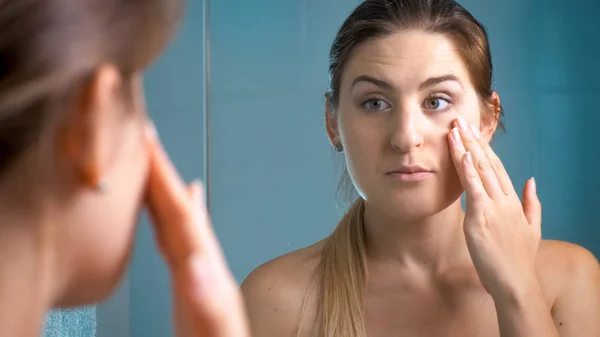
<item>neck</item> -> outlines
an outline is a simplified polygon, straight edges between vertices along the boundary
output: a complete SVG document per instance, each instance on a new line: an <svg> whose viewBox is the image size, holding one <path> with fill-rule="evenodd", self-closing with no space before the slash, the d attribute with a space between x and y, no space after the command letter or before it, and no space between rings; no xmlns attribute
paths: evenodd
<svg viewBox="0 0 600 337"><path fill-rule="evenodd" d="M41 325L45 317L46 311L52 306L51 285L48 274L49 260L50 256L44 247L45 239L39 223L27 222L14 216L9 216L7 212L0 212L0 336L13 336L36 337L41 335Z"/></svg>
<svg viewBox="0 0 600 337"><path fill-rule="evenodd" d="M412 221L403 221L390 218L375 208L365 205L365 212L364 216L366 241L368 258L373 261L396 264L406 268L422 270L428 272L439 273L456 266L463 266L471 261L466 244L462 224L464 216L459 199L442 211L426 218Z"/></svg>

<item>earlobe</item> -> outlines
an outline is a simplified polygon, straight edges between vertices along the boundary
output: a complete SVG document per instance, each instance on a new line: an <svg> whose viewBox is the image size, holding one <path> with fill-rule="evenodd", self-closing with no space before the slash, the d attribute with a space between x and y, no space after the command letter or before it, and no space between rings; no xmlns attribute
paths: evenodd
<svg viewBox="0 0 600 337"><path fill-rule="evenodd" d="M325 96L325 114L326 130L329 138L332 145L336 150L336 151L340 152L341 147L341 143L339 139L338 121L333 108L330 97L328 92Z"/></svg>
<svg viewBox="0 0 600 337"><path fill-rule="evenodd" d="M495 114L499 114L499 112L501 108L500 98L497 92L494 91L492 94L492 102L494 106L494 110Z"/></svg>

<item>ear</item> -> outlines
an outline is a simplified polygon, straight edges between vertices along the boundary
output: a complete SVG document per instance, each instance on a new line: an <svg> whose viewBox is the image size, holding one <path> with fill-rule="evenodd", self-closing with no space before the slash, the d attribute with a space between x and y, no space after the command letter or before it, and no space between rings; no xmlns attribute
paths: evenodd
<svg viewBox="0 0 600 337"><path fill-rule="evenodd" d="M73 108L61 129L63 151L86 186L90 188L97 188L107 173L117 140L113 136L115 123L122 108L122 90L123 82L120 72L113 66L102 66L96 71L88 82L84 84L74 101Z"/></svg>
<svg viewBox="0 0 600 337"><path fill-rule="evenodd" d="M325 96L325 118L327 134L333 147L336 148L341 145L341 141L339 136L338 121L337 117L334 112L333 107L331 100L330 94L328 92Z"/></svg>
<svg viewBox="0 0 600 337"><path fill-rule="evenodd" d="M489 144L498 126L499 119L500 117L501 107L499 95L495 91L492 94L492 103L491 101L493 112L492 116L487 115L482 121L481 132Z"/></svg>

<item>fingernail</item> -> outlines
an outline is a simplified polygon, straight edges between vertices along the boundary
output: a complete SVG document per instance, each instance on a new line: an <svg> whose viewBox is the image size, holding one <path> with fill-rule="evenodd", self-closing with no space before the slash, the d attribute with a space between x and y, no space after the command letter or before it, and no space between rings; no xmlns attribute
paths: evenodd
<svg viewBox="0 0 600 337"><path fill-rule="evenodd" d="M457 118L457 122L459 127L462 131L466 131L467 130L467 126L465 120L460 116Z"/></svg>
<svg viewBox="0 0 600 337"><path fill-rule="evenodd" d="M536 193L537 185L536 187L536 182L534 177L531 178L532 183L532 187L533 193Z"/></svg>
<svg viewBox="0 0 600 337"><path fill-rule="evenodd" d="M465 155L465 160L467 165L472 166L473 166L473 164L472 157L470 152L466 152Z"/></svg>
<svg viewBox="0 0 600 337"><path fill-rule="evenodd" d="M452 137L455 142L459 143L460 141L460 135L458 130L455 126L451 131Z"/></svg>
<svg viewBox="0 0 600 337"><path fill-rule="evenodd" d="M479 130L472 124L471 123L470 128L474 135L476 139L480 139L481 138L481 134Z"/></svg>

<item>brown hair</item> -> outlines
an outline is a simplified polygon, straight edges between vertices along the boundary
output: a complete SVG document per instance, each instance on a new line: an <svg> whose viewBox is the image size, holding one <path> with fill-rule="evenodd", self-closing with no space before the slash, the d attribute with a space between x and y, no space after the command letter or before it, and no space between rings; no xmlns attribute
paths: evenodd
<svg viewBox="0 0 600 337"><path fill-rule="evenodd" d="M331 112L336 113L340 98L340 84L344 68L356 47L368 40L379 38L403 30L415 29L433 33L444 34L454 42L470 73L471 80L480 99L482 108L482 118L495 118L499 128L503 129L502 120L503 112L501 107L495 107L492 98L492 62L486 30L470 13L456 2L451 0L367 0L358 6L344 22L333 43L330 54L330 87L327 96ZM352 205L335 230L325 241L320 265L317 270L316 279L319 285L319 306L317 310L317 319L313 335L319 337L366 337L366 332L364 312L367 283L367 268L365 254L365 242L363 224L364 200L359 197ZM350 178L345 170L342 183L347 185Z"/></svg>
<svg viewBox="0 0 600 337"><path fill-rule="evenodd" d="M130 80L132 75L149 65L165 46L181 17L183 6L181 0L0 0L0 175L4 174L26 151L36 143L47 122L63 108L67 101L90 77L101 64L112 64L118 68L125 80Z"/></svg>

